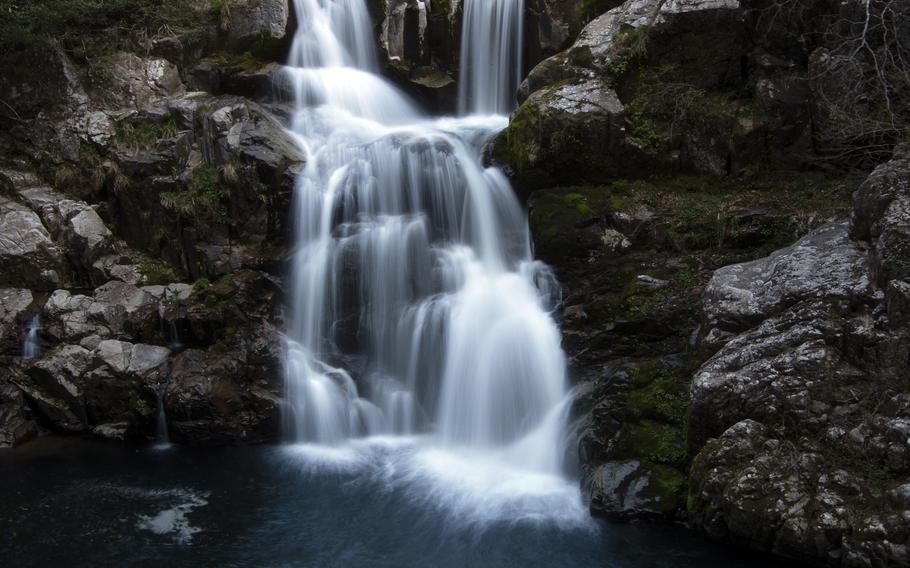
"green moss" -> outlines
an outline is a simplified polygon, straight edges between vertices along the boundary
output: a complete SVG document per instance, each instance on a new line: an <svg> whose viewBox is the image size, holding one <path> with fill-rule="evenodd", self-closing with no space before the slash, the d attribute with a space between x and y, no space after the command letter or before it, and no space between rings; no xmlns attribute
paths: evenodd
<svg viewBox="0 0 910 568"><path fill-rule="evenodd" d="M143 278L143 283L147 285L163 285L181 281L181 279L174 267L162 260L143 256L138 262L137 266Z"/></svg>
<svg viewBox="0 0 910 568"><path fill-rule="evenodd" d="M578 212L579 214L587 216L591 215L593 211L587 200L587 197L579 193L570 193L563 196L563 200L569 205L574 207Z"/></svg>
<svg viewBox="0 0 910 568"><path fill-rule="evenodd" d="M160 201L165 208L175 212L192 221L199 232L204 234L211 230L214 225L223 225L229 222L228 207L228 202L230 198L230 189L221 181L219 168L208 164L204 164L194 168L191 179L184 190L160 193Z"/></svg>
<svg viewBox="0 0 910 568"><path fill-rule="evenodd" d="M667 424L653 420L643 420L638 422L628 423L624 426L623 437L629 456L640 456L655 464L684 466L686 462L686 449L684 433L680 427Z"/></svg>
<svg viewBox="0 0 910 568"><path fill-rule="evenodd" d="M193 291L198 292L202 291L210 287L211 283L208 278L203 277L196 280L193 285Z"/></svg>
<svg viewBox="0 0 910 568"><path fill-rule="evenodd" d="M673 513L683 505L682 501L687 489L687 478L685 473L676 468L659 464L649 466L650 477L649 482L640 493L639 496L650 500L651 508L660 513L669 514Z"/></svg>
<svg viewBox="0 0 910 568"><path fill-rule="evenodd" d="M532 101L525 101L516 112L502 136L502 140L497 143L494 149L495 158L504 163L510 164L520 172L527 170L539 152L540 146L540 139L541 119L536 104Z"/></svg>
<svg viewBox="0 0 910 568"><path fill-rule="evenodd" d="M653 362L648 364L658 368L658 371L645 370L643 366L635 369L636 379L641 378L637 375L649 372L655 372L656 376L652 377L644 387L633 391L629 394L627 407L630 418L636 420L653 419L662 421L672 425L684 426L686 419L689 399L684 387L686 383L669 373L658 364Z"/></svg>

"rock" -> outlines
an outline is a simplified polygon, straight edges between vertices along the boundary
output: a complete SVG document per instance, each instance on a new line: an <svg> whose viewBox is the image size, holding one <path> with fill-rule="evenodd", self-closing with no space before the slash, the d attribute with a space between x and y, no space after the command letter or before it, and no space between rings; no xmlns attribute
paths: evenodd
<svg viewBox="0 0 910 568"><path fill-rule="evenodd" d="M190 349L178 355L173 364L167 390L166 408L170 438L178 443L197 445L219 445L238 442L254 443L276 440L280 433L280 379L281 357L280 340L277 330L267 325L261 325L249 330L243 346L219 343L206 350Z"/></svg>
<svg viewBox="0 0 910 568"><path fill-rule="evenodd" d="M910 463L910 398L906 378L910 372L910 328L905 317L904 280L888 280L888 290L877 289L874 273L881 265L875 260L887 254L880 240L870 239L875 227L887 227L894 217L887 191L901 187L908 173L899 152L893 161L878 168L855 195L852 227L846 221L827 225L765 259L718 270L704 293L703 310L708 331L701 340L707 353L720 349L701 366L692 383L687 442L696 454L690 477L689 514L695 525L715 537L812 563L841 562L847 566L904 565L908 560L905 543L910 530L910 521L900 497ZM848 237L866 239L869 249Z"/></svg>
<svg viewBox="0 0 910 568"><path fill-rule="evenodd" d="M894 159L879 166L853 195L854 211L851 221L851 235L855 238L872 243L875 251L872 257L874 272L879 286L886 288L890 280L910 278L910 150L905 145L896 150Z"/></svg>
<svg viewBox="0 0 910 568"><path fill-rule="evenodd" d="M50 290L64 283L67 272L62 252L51 238L50 234L37 215L29 209L9 199L0 196L0 274L0 285L23 285L35 290Z"/></svg>
<svg viewBox="0 0 910 568"><path fill-rule="evenodd" d="M33 296L30 290L17 288L0 288L0 345L5 353L15 352L19 346L20 340L19 335L20 321L22 317L33 302Z"/></svg>
<svg viewBox="0 0 910 568"><path fill-rule="evenodd" d="M625 145L625 110L616 93L599 80L589 80L581 83L556 86L536 92L523 103L510 122L509 128L495 139L493 153L495 160L513 167L523 189L557 184L580 177L587 179L605 181L632 171L636 165L636 151ZM615 159L605 163L601 158L607 154Z"/></svg>
<svg viewBox="0 0 910 568"><path fill-rule="evenodd" d="M132 347L131 353L130 364L128 370L131 373L140 376L145 376L154 371L161 369L167 362L170 352L169 348L144 344L137 344Z"/></svg>
<svg viewBox="0 0 910 568"><path fill-rule="evenodd" d="M26 370L27 380L14 381L44 417L55 427L72 432L85 431L88 419L82 401L83 393L82 386L88 373L92 368L93 359L91 353L82 347L71 345L64 345L54 349L45 355Z"/></svg>
<svg viewBox="0 0 910 568"><path fill-rule="evenodd" d="M99 322L93 317L97 310L89 313L94 303L93 298L83 295L74 295L65 290L56 290L50 297L43 308L43 312L48 334L60 341L69 342L77 342L88 336L97 336L106 337L112 334L110 328Z"/></svg>
<svg viewBox="0 0 910 568"><path fill-rule="evenodd" d="M143 109L159 104L168 98L182 93L184 89L177 66L167 60L158 58L144 58L130 52L118 52L101 58L95 65L98 83L105 87L91 94L104 103L108 109L114 110L123 109Z"/></svg>
<svg viewBox="0 0 910 568"><path fill-rule="evenodd" d="M229 0L229 19L227 25L227 44L230 49L242 52L257 42L280 40L286 37L290 13L288 0Z"/></svg>
<svg viewBox="0 0 910 568"><path fill-rule="evenodd" d="M170 101L167 111L179 116L184 130L186 160L169 151L148 153L138 162L139 155L129 154L135 162L131 176L139 178L141 187L131 191L110 193L109 207L118 212L115 219L116 229L126 242L170 263L194 279L204 277L213 279L240 268L259 268L282 257L292 234L286 213L290 203L296 177L304 165L305 157L299 147L276 120L257 104L237 97L215 98L198 94L191 94ZM159 148L178 143L175 138L160 141ZM203 191L208 191L205 198L192 196ZM175 238L163 239L161 235L171 235Z"/></svg>
<svg viewBox="0 0 910 568"><path fill-rule="evenodd" d="M152 337L157 333L158 325L158 307L153 297L135 286L124 282L112 281L97 288L94 294L94 301L89 308L89 315L104 323L113 333L126 337Z"/></svg>
<svg viewBox="0 0 910 568"><path fill-rule="evenodd" d="M708 351L718 348L730 334L750 328L755 324L796 303L816 299L838 300L849 304L865 296L869 292L868 264L863 250L849 238L847 222L839 222L827 225L811 233L790 247L776 252L766 258L743 264L729 266L717 270L706 288L703 298L704 319L702 345Z"/></svg>
<svg viewBox="0 0 910 568"><path fill-rule="evenodd" d="M155 371L161 369L167 362L170 352L169 348L143 344L135 344L114 340L104 340L99 343L95 350L96 355L104 361L115 373L136 375L143 378Z"/></svg>
<svg viewBox="0 0 910 568"><path fill-rule="evenodd" d="M85 281L91 281L93 264L113 250L114 244L113 235L96 211L85 202L69 199L49 187L40 185L20 188L18 193L40 216L45 225L50 228L60 247L64 250L72 265L82 274Z"/></svg>
<svg viewBox="0 0 910 568"><path fill-rule="evenodd" d="M637 278L638 282L652 289L660 289L666 287L669 283L668 281L656 278L646 275L639 275Z"/></svg>
<svg viewBox="0 0 910 568"><path fill-rule="evenodd" d="M525 35L528 55L531 59L531 63L535 64L544 58L552 56L568 47L591 16L596 16L621 4L623 0L607 0L594 3L582 3L571 0L529 0L525 5Z"/></svg>
<svg viewBox="0 0 910 568"><path fill-rule="evenodd" d="M624 2L587 24L570 47L538 64L519 88L519 98L524 101L507 128L497 139L493 159L506 166L523 192L553 185L577 185L587 183L606 183L618 177L635 178L681 170L720 175L740 171L766 159L767 119L755 111L752 102L736 93L743 80L741 63L748 49L744 23L744 10L737 0L697 0L682 2L662 2L658 0L637 0ZM605 109L576 120L560 111L583 102ZM571 91L572 104L566 102L565 92Z"/></svg>
<svg viewBox="0 0 910 568"><path fill-rule="evenodd" d="M116 423L107 423L98 425L92 429L92 433L97 436L113 440L122 441L126 439L128 435L130 427L130 424L126 422L118 422Z"/></svg>
<svg viewBox="0 0 910 568"><path fill-rule="evenodd" d="M7 376L0 377L0 448L15 446L29 439L38 435L38 427L24 397L19 389L15 387L12 381L12 377L20 373L12 369L2 369L0 372Z"/></svg>
<svg viewBox="0 0 910 568"><path fill-rule="evenodd" d="M116 340L103 340L96 346L95 352L113 371L120 373L125 373L129 368L133 344Z"/></svg>
<svg viewBox="0 0 910 568"><path fill-rule="evenodd" d="M627 460L616 462L608 462L598 467L594 474L586 477L592 512L606 517L620 520L632 517L651 516L663 516L673 513L679 505L679 493L685 482L684 475L672 468L659 466L645 467L638 460Z"/></svg>
<svg viewBox="0 0 910 568"><path fill-rule="evenodd" d="M43 309L48 334L61 342L78 342L87 337L118 338L125 340L155 339L160 333L158 303L154 297L134 285L118 281L111 281L95 289L93 297L72 294L65 290L57 290L51 295Z"/></svg>
<svg viewBox="0 0 910 568"><path fill-rule="evenodd" d="M896 328L900 328L910 324L910 282L893 280L889 284L886 293L887 313L892 326Z"/></svg>
<svg viewBox="0 0 910 568"><path fill-rule="evenodd" d="M376 0L379 24L379 42L387 74L413 96L419 99L436 112L443 114L454 112L457 93L455 78L458 72L458 58L461 27L461 0L448 2L428 2L424 0Z"/></svg>

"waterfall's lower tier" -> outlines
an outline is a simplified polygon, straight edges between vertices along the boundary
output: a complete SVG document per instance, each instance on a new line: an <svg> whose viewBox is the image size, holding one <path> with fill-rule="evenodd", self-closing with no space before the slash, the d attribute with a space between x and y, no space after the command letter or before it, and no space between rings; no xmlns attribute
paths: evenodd
<svg viewBox="0 0 910 568"><path fill-rule="evenodd" d="M561 432L559 421L548 420L565 396L565 371L558 330L549 314L559 293L550 271L531 256L525 216L501 173L479 166L479 147L502 123L502 118L429 121L406 126L385 127L332 107L306 108L295 117L295 129L311 152L311 162L298 184L297 207L301 240L294 259L294 325L289 336L287 364L288 426L292 439L333 443L355 436L433 431L444 443L477 447L504 447L519 441L549 422ZM526 456L534 465L553 470L558 464ZM547 448L558 446L559 433L554 430ZM355 359L359 364L356 369L341 363Z"/></svg>

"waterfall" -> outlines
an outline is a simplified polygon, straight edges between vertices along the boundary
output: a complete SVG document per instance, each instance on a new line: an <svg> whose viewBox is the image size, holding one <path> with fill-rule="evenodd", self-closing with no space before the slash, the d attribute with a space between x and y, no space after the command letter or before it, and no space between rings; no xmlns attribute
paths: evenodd
<svg viewBox="0 0 910 568"><path fill-rule="evenodd" d="M165 408L165 402L168 383L166 381L157 385L155 389L157 406L156 419L156 428L155 449L166 449L170 447Z"/></svg>
<svg viewBox="0 0 910 568"><path fill-rule="evenodd" d="M31 359L41 355L41 350L40 341L38 335L41 326L40 315L36 313L29 321L26 334L23 341L22 352L23 359Z"/></svg>
<svg viewBox="0 0 910 568"><path fill-rule="evenodd" d="M459 110L461 114L508 114L515 108L517 90L522 78L522 60L524 0L464 0L463 28L460 58L462 67L459 85Z"/></svg>
<svg viewBox="0 0 910 568"><path fill-rule="evenodd" d="M514 463L557 472L566 380L560 332L550 314L556 283L548 268L532 258L526 215L501 171L480 165L481 145L507 124L504 116L471 116L435 119L423 116L403 94L376 74L376 55L369 16L362 0L295 0L299 24L284 77L297 103L289 129L309 155L295 189L296 248L292 259L291 315L286 344L286 430L290 441L338 444L350 438L375 435L424 435L440 446L498 451L514 457ZM508 14L522 3L495 1L496 11L471 9L466 35L511 33L505 42L484 43L485 49L502 49L493 72L507 75L501 86L470 89L467 108L489 114L509 107L512 94L504 95L520 71L514 41L520 39L520 15ZM549 445L544 459L534 452L508 451L527 446L531 437ZM362 356L362 365L346 365L352 354Z"/></svg>

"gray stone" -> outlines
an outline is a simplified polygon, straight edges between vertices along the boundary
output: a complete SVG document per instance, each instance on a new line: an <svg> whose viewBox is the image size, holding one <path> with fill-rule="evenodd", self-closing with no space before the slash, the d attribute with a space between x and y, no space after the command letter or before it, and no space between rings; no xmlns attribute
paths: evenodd
<svg viewBox="0 0 910 568"><path fill-rule="evenodd" d="M764 319L800 301L820 299L852 301L870 292L869 268L864 251L849 238L847 222L837 222L817 229L790 247L777 251L768 257L747 263L724 267L715 272L703 295L704 335L703 347L708 351L717 349L732 333L746 330Z"/></svg>
<svg viewBox="0 0 910 568"><path fill-rule="evenodd" d="M44 290L52 289L62 284L65 271L65 263L62 252L53 240L37 214L21 204L0 196L0 284L26 286L33 289Z"/></svg>

